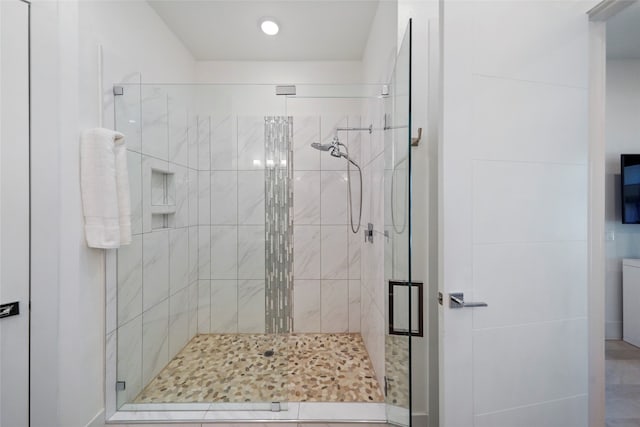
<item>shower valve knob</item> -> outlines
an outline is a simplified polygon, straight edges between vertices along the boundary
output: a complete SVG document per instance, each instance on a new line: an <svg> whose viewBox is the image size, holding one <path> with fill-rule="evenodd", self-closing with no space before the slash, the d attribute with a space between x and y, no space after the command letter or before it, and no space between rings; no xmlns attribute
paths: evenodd
<svg viewBox="0 0 640 427"><path fill-rule="evenodd" d="M365 230L364 231L365 238L365 242L373 243L373 239L374 227L372 223L368 223L367 225L367 229Z"/></svg>

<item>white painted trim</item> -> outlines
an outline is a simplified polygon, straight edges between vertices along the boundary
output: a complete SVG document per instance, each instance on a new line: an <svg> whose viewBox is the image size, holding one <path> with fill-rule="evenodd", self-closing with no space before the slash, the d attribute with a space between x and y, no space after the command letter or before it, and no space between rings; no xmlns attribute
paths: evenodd
<svg viewBox="0 0 640 427"><path fill-rule="evenodd" d="M635 3L638 0L604 0L587 12L591 21L596 22L603 22L607 20L621 11L627 7Z"/></svg>
<svg viewBox="0 0 640 427"><path fill-rule="evenodd" d="M589 25L589 160L589 195L588 218L588 332L588 356L589 382L588 389L589 427L602 427L605 422L605 356L604 352L605 328L605 310L604 306L605 296L605 250L604 241L605 209L605 95L606 73L606 22L592 20Z"/></svg>
<svg viewBox="0 0 640 427"><path fill-rule="evenodd" d="M429 417L427 413L413 413L412 418L412 427L428 427L429 425Z"/></svg>
<svg viewBox="0 0 640 427"><path fill-rule="evenodd" d="M58 386L60 323L60 266L58 260L60 236L60 137L60 87L61 73L59 50L62 44L58 30L59 4L52 1L35 1L31 8L31 38L32 42L31 59L31 106L32 122L39 125L32 125L31 160L31 207L32 211L31 258L31 286L32 290L31 311L31 329L30 426L35 427L59 425L59 406L60 390Z"/></svg>
<svg viewBox="0 0 640 427"><path fill-rule="evenodd" d="M105 415L104 410L100 410L95 416L85 427L104 427L105 425Z"/></svg>

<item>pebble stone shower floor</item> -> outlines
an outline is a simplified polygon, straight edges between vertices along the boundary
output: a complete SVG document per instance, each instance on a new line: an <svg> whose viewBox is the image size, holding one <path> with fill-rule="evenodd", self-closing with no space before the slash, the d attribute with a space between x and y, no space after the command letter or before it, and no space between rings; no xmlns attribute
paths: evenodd
<svg viewBox="0 0 640 427"><path fill-rule="evenodd" d="M228 402L383 402L384 398L360 334L326 334L300 334L278 335L252 334L204 334L195 336L144 389L132 403L205 403ZM273 356L264 356L268 350L273 350Z"/></svg>

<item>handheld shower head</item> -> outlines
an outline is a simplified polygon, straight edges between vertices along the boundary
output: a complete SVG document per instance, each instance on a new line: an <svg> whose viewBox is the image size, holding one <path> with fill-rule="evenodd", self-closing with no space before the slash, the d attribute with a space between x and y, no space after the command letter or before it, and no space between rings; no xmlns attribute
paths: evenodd
<svg viewBox="0 0 640 427"><path fill-rule="evenodd" d="M313 148L322 151L328 151L334 146L331 144L321 144L317 142L315 142L311 144L312 149Z"/></svg>
<svg viewBox="0 0 640 427"><path fill-rule="evenodd" d="M348 207L351 225L351 230L356 234L359 230L361 225L362 213L362 172L360 167L354 160L349 157L348 148L346 145L340 142L337 136L335 136L330 144L321 144L317 142L311 143L311 147L320 151L329 151L330 155L336 158L344 158L347 162L347 177L348 197L349 203ZM356 227L353 215L353 209L351 185L351 177L350 164L354 165L358 170L360 186L360 206L358 216L357 225ZM344 153L340 147L344 147Z"/></svg>

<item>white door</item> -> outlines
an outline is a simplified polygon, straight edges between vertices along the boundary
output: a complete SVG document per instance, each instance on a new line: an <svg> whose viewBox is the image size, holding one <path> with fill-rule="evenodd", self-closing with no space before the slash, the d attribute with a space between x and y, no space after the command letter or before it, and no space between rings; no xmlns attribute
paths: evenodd
<svg viewBox="0 0 640 427"><path fill-rule="evenodd" d="M29 51L28 47L29 19L29 4L18 0L0 0L0 7L0 427L19 427L28 426L29 414L28 386L29 382L29 185ZM15 306L6 304L19 303L19 314L15 315Z"/></svg>
<svg viewBox="0 0 640 427"><path fill-rule="evenodd" d="M441 307L441 427L584 427L588 425L587 287L588 73L588 2L538 1L443 1L442 28L443 65L441 166L441 289L445 302ZM450 308L450 293L462 292L466 302L486 302L488 307Z"/></svg>

